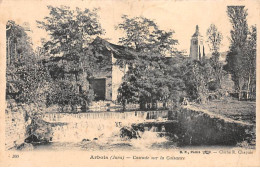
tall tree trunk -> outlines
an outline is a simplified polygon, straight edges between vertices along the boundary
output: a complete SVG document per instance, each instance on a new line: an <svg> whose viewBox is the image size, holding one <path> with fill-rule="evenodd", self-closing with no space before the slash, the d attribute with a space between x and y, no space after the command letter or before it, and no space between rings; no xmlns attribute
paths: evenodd
<svg viewBox="0 0 260 170"><path fill-rule="evenodd" d="M241 90L239 86L238 93L238 100L241 101Z"/></svg>
<svg viewBox="0 0 260 170"><path fill-rule="evenodd" d="M242 95L241 89L242 91L242 82L241 78L239 78L238 83L238 99L240 102L242 98L241 93Z"/></svg>
<svg viewBox="0 0 260 170"><path fill-rule="evenodd" d="M7 62L6 60L8 66L10 63L10 37L8 37L7 44Z"/></svg>
<svg viewBox="0 0 260 170"><path fill-rule="evenodd" d="M17 43L14 43L14 58L16 61L17 57Z"/></svg>
<svg viewBox="0 0 260 170"><path fill-rule="evenodd" d="M251 80L251 72L250 70L249 74L247 86L247 97L246 97L248 101L249 97L250 86Z"/></svg>

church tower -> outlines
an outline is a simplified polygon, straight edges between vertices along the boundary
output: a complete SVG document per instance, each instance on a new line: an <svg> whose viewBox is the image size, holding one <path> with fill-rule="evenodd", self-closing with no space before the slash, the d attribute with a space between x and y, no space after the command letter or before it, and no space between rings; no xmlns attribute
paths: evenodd
<svg viewBox="0 0 260 170"><path fill-rule="evenodd" d="M191 39L190 52L190 58L194 59L195 60L200 60L205 57L205 54L203 42L203 35L202 37L200 33L199 32L199 28L197 24L196 26L196 30Z"/></svg>

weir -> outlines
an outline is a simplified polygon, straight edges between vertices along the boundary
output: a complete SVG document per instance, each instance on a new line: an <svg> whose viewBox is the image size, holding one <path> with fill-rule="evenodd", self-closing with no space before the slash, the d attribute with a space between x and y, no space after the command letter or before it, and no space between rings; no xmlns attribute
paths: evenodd
<svg viewBox="0 0 260 170"><path fill-rule="evenodd" d="M44 125L39 125L36 131L43 135L40 137L46 137L49 142L53 145L57 144L59 146L69 142L78 144L83 142L85 147L86 142L92 143L101 142L102 147L113 144L118 145L126 145L128 146L137 145L141 147L140 143L146 143L148 147L161 142L171 142L175 143L179 146L196 145L234 145L245 141L250 145L254 145L255 139L255 125L226 118L218 114L214 114L210 112L196 108L190 107L183 107L170 111L166 110L148 111L111 112L104 112L82 113L73 114L69 113L47 113L38 115L40 120L43 120ZM11 142L6 144L7 149L22 142L27 136L16 135L12 138L9 138ZM8 120L15 122L17 119L17 115L22 115L14 113L7 116ZM25 134L26 128L18 132ZM6 124L7 128L12 125L11 123ZM124 140L121 136L127 137ZM93 146L86 146L86 148L93 147ZM7 137L11 136L8 132ZM19 120L23 120L23 118L19 118ZM77 145L76 147L82 147Z"/></svg>
<svg viewBox="0 0 260 170"><path fill-rule="evenodd" d="M108 112L86 113L73 114L63 113L52 113L43 115L42 119L50 123L54 123L52 127L52 141L57 142L79 142L83 140L91 141L92 140L107 140L107 138L118 137L121 129L124 128L124 133L128 133L128 137L132 138L131 134L140 132L153 132L162 137L168 136L170 140L178 142L181 145L234 145L245 140L249 140L254 138L254 134L250 134L247 132L255 132L255 126L244 122L241 122L226 118L217 114L191 107L182 107L177 110L171 111L164 110L160 111L143 111L121 112ZM133 136L138 136L137 133Z"/></svg>
<svg viewBox="0 0 260 170"><path fill-rule="evenodd" d="M48 113L41 115L41 117L44 121L51 122L67 122L82 121L92 119L100 119L104 120L108 119L117 120L123 120L127 119L131 121L132 119L141 121L142 120L150 119L167 118L168 114L168 110L162 110L158 111L140 111L120 112L102 112L82 113L75 113L77 114L69 113Z"/></svg>
<svg viewBox="0 0 260 170"><path fill-rule="evenodd" d="M51 123L52 127L51 142L79 142L83 140L99 140L102 138L106 138L110 137L114 135L119 135L121 127L131 127L133 123L142 123L147 121L152 122L158 120L162 122L167 120L168 116L168 110L161 110L159 111L142 111L120 112L101 112L69 114L70 113L48 113L41 116L41 119L49 123Z"/></svg>

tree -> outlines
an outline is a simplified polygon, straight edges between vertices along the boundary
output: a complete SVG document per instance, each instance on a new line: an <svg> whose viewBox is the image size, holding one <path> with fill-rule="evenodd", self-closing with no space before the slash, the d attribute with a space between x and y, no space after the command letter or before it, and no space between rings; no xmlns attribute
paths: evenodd
<svg viewBox="0 0 260 170"><path fill-rule="evenodd" d="M119 24L116 28L117 29L123 30L125 34L125 36L119 39L119 44L132 48L138 52L148 52L157 53L163 55L171 54L172 52L177 50L173 47L179 42L177 40L172 38L174 32L173 30L167 31L166 31L159 29L158 25L152 20L148 19L144 17L138 17L130 18L126 15L122 15L123 22Z"/></svg>
<svg viewBox="0 0 260 170"><path fill-rule="evenodd" d="M227 11L231 24L232 24L231 37L230 39L231 43L229 52L228 52L226 60L227 64L225 67L226 70L232 74L232 78L235 84L235 87L239 95L239 100L243 99L242 98L242 91L244 88L245 83L246 85L248 74L246 70L247 70L248 66L246 61L247 51L248 30L247 17L248 13L244 6L228 6Z"/></svg>
<svg viewBox="0 0 260 170"><path fill-rule="evenodd" d="M122 85L119 89L119 94L118 98L123 105L123 106L128 102L135 102L139 103L142 109L156 108L156 103L159 101L166 103L168 101L174 101L179 102L179 93L183 87L182 86L183 84L180 79L175 78L170 76L170 71L167 71L168 68L166 56L177 52L173 46L179 42L172 37L174 31L167 31L161 30L155 22L149 19L142 17L129 18L127 15L122 16L123 22L119 24L116 28L124 31L125 35L124 37L120 38L119 43L127 47L136 51L138 57L133 60L129 61L122 59L123 61L118 60L117 63L122 63L129 64L129 68L128 71L124 77L124 81Z"/></svg>
<svg viewBox="0 0 260 170"><path fill-rule="evenodd" d="M207 41L211 52L213 56L214 58L214 56L219 57L219 50L221 43L221 42L223 38L222 34L218 31L217 27L213 24L211 24L209 28L207 30ZM217 60L218 62L218 57Z"/></svg>
<svg viewBox="0 0 260 170"><path fill-rule="evenodd" d="M31 39L28 36L25 29L19 25L17 25L14 21L10 20L9 20L6 25L6 52L7 66L14 64L13 65L17 66L17 64L21 65L23 62L23 64L29 61L34 58L34 53L32 47Z"/></svg>
<svg viewBox="0 0 260 170"><path fill-rule="evenodd" d="M165 108L168 102L178 105L183 97L184 93L185 86L183 80L181 79L179 74L176 74L175 70L178 70L178 66L173 58L163 58L153 61L147 62L147 60L138 60L132 68L129 68L128 72L124 77L124 81L119 89L119 94L118 98L124 107L125 104L130 102L133 103L139 103L141 109L157 109L157 103L160 102L164 103Z"/></svg>
<svg viewBox="0 0 260 170"><path fill-rule="evenodd" d="M98 35L102 34L104 30L102 29L98 19L97 13L98 9L90 10L88 9L82 10L78 8L75 10L70 9L70 7L66 6L56 7L48 6L51 15L44 18L45 21L37 21L39 27L45 30L49 33L50 37L49 41L45 42L44 46L50 57L56 57L57 61L59 58L62 62L63 60L70 61L71 64L75 63L79 66L71 68L77 68L83 70L92 70L95 65L95 60L94 55L92 55L87 47L92 40Z"/></svg>
<svg viewBox="0 0 260 170"><path fill-rule="evenodd" d="M246 88L247 94L246 99L255 98L256 88L256 35L257 29L256 31L256 26L252 26L249 31L249 33L246 45L245 57L245 61L244 65L247 66L244 68L246 72L247 80Z"/></svg>
<svg viewBox="0 0 260 170"><path fill-rule="evenodd" d="M204 60L200 61L187 59L181 64L180 73L181 76L185 84L185 90L188 98L199 103L206 103L209 96L210 85L215 79L214 74L214 70L209 60Z"/></svg>
<svg viewBox="0 0 260 170"><path fill-rule="evenodd" d="M19 77L19 81L20 81L17 85L17 87L21 90L19 96L16 97L17 101L24 103L30 103L45 104L46 96L48 92L49 85L49 81L50 77L47 70L42 64L37 62L38 61L31 61L25 65L18 68L16 73Z"/></svg>
<svg viewBox="0 0 260 170"><path fill-rule="evenodd" d="M86 9L82 11L78 8L75 10L70 9L70 7L65 6L57 7L47 6L50 11L50 16L44 18L45 21L37 21L39 27L45 30L49 33L51 39L44 45L48 50L53 57L61 57L69 59L79 59L84 53L88 44L92 41L94 36L102 34L103 30L98 20L97 9L92 10Z"/></svg>
<svg viewBox="0 0 260 170"><path fill-rule="evenodd" d="M92 90L84 91L78 91L77 86L76 86L72 83L70 81L64 80L55 80L53 81L50 82L51 89L50 87L46 97L47 99L46 103L48 107L54 104L59 104L57 105L61 106L61 110L64 111L63 108L64 110L63 106L67 105L71 106L73 111L76 110L75 106L81 106L82 111L83 110L86 110L86 104L90 103L93 99L94 95Z"/></svg>
<svg viewBox="0 0 260 170"><path fill-rule="evenodd" d="M231 46L243 48L245 44L247 38L248 32L247 15L248 15L247 10L244 6L228 6L227 9L227 13L231 23L232 24L231 37L230 42L231 40Z"/></svg>
<svg viewBox="0 0 260 170"><path fill-rule="evenodd" d="M88 101L87 96L83 96L80 94L89 94L88 84L87 80L93 70L98 68L98 64L96 64L97 59L93 53L88 47L89 43L98 35L102 34L104 30L102 29L98 19L97 13L98 9L91 10L87 9L82 10L78 8L74 10L67 6L56 7L48 6L50 11L49 16L44 17L44 21L37 21L39 27L47 31L50 36L50 40L45 42L44 47L45 51L50 57L47 64L46 64L54 81L62 86L53 89L61 92L62 93L53 93L53 95L58 95L51 97L49 93L49 99L57 99L57 103L55 104L70 104L74 105L79 104L83 104L82 100ZM68 97L68 101L59 102L58 99L65 96ZM69 90L57 90L57 88L60 88L67 85ZM74 97L83 98L80 100L69 97L74 94ZM48 103L56 103L53 100ZM79 101L76 103L72 100Z"/></svg>
<svg viewBox="0 0 260 170"><path fill-rule="evenodd" d="M44 95L45 91L44 88L46 84L46 80L48 76L46 71L42 64L38 62L37 57L32 48L32 44L30 39L27 34L25 28L20 26L15 23L16 22L9 20L6 25L6 48L7 46L6 55L7 59L6 78L6 87L7 85L6 93L6 97L9 98L14 99L18 102L27 103L27 104L32 103L40 103L44 102Z"/></svg>
<svg viewBox="0 0 260 170"><path fill-rule="evenodd" d="M217 25L211 24L209 28L207 30L207 40L210 50L212 54L211 60L211 64L214 69L214 74L216 78L216 82L215 82L218 87L220 87L222 78L223 78L223 72L222 65L219 61L219 57L220 55L219 51L222 39L223 39L222 33L218 31L218 30L216 26Z"/></svg>
<svg viewBox="0 0 260 170"><path fill-rule="evenodd" d="M136 90L134 86L133 86L128 82L123 82L118 90L118 98L117 100L121 103L123 107L123 111L127 110L126 109L126 104L130 102L133 103L137 101L135 98L135 92Z"/></svg>

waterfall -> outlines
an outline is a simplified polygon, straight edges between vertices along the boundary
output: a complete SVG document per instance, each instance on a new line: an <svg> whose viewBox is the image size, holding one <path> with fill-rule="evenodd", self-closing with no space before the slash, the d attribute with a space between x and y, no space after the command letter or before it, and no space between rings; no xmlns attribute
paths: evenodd
<svg viewBox="0 0 260 170"><path fill-rule="evenodd" d="M73 114L65 113L48 113L42 116L42 119L46 121L54 124L52 130L52 136L53 134L52 142L79 142L83 140L83 139L92 141L95 137L97 139L101 137L104 138L119 133L121 127L126 126L130 127L132 123L143 122L147 119L149 120L154 119L161 117L167 117L168 111L133 111L129 112L104 112L82 113ZM152 132L157 132L158 128L156 126L149 130Z"/></svg>

